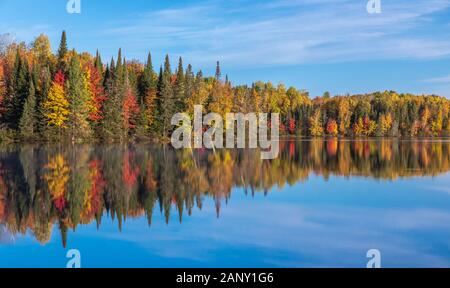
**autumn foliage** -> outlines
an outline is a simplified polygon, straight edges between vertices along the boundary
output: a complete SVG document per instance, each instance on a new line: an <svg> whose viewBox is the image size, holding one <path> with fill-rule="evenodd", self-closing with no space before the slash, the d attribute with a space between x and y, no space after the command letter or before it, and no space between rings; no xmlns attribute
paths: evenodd
<svg viewBox="0 0 450 288"><path fill-rule="evenodd" d="M327 134L333 136L337 136L339 132L338 130L338 126L337 122L333 119L330 119L327 124L327 129L326 127Z"/></svg>
<svg viewBox="0 0 450 288"><path fill-rule="evenodd" d="M58 142L66 140L83 142L92 140L105 142L139 140L169 141L171 133L175 128L170 122L174 114L185 112L192 118L194 105L203 105L205 113L214 112L224 116L228 113L276 113L280 115L280 134L307 137L341 136L348 137L441 137L450 136L450 101L443 97L428 95L399 94L393 91L344 96L327 93L319 97L311 97L309 92L280 84L258 81L249 85L233 86L226 74L225 78L218 62L215 77L207 77L200 71L195 73L191 65L184 66L183 59L179 58L175 70L167 54L159 71L154 71L150 52L145 63L126 60L120 48L116 57L103 64L99 51L95 56L69 49L67 35L63 33L57 54L53 54L48 36L40 35L29 45L12 43L0 54L0 139L13 138L54 141Z"/></svg>

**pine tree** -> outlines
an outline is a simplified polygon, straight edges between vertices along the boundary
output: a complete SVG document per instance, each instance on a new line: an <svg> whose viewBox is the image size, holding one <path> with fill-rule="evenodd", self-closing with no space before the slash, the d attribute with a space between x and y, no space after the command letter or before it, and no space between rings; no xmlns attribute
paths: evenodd
<svg viewBox="0 0 450 288"><path fill-rule="evenodd" d="M45 115L45 111L44 104L47 99L50 89L52 85L52 81L50 69L49 67L45 67L42 72L40 76L40 81L41 85L39 90L36 89L36 129L39 134L43 136L47 127L47 123Z"/></svg>
<svg viewBox="0 0 450 288"><path fill-rule="evenodd" d="M11 128L16 129L18 128L18 122L20 118L21 120L24 105L28 95L30 87L29 88L30 76L27 59L22 59L19 49L17 50L16 57L13 69L13 73L9 89L11 97L9 98L8 111L8 115L7 120L10 124Z"/></svg>
<svg viewBox="0 0 450 288"><path fill-rule="evenodd" d="M183 112L185 108L185 78L183 64L182 58L180 56L178 67L176 73L176 80L174 90L174 96L176 112Z"/></svg>
<svg viewBox="0 0 450 288"><path fill-rule="evenodd" d="M166 54L164 66L164 70L160 75L160 81L158 85L158 95L160 102L160 118L161 122L162 136L166 138L169 134L171 125L170 126L170 121L175 111L175 105L173 89L172 84L172 74L170 64L169 56Z"/></svg>
<svg viewBox="0 0 450 288"><path fill-rule="evenodd" d="M71 113L69 119L70 132L72 139L79 138L83 139L88 137L91 135L88 121L89 115L89 109L88 105L89 101L88 84L83 74L82 68L77 56L71 58L65 89L66 87L66 94L70 104L70 109Z"/></svg>
<svg viewBox="0 0 450 288"><path fill-rule="evenodd" d="M190 63L187 67L185 75L185 82L184 86L185 90L184 101L184 109L187 109L189 101L194 97L195 83L195 78L194 73L192 69L192 65Z"/></svg>
<svg viewBox="0 0 450 288"><path fill-rule="evenodd" d="M94 66L97 68L99 76L100 75L102 75L103 71L103 65L101 57L99 52L97 49L96 54L96 56L94 62Z"/></svg>
<svg viewBox="0 0 450 288"><path fill-rule="evenodd" d="M138 123L138 127L137 132L141 138L147 137L149 130L153 128L154 121L157 116L156 102L157 100L157 82L155 78L155 74L153 68L151 54L149 53L142 75L140 79L139 88L139 92L140 96L138 102L140 106L140 115Z"/></svg>
<svg viewBox="0 0 450 288"><path fill-rule="evenodd" d="M141 105L145 100L145 98L151 89L152 89L156 90L156 86L157 84L154 77L154 74L152 60L150 52L148 55L147 61L145 65L144 70L141 77L139 88L140 96L140 100L139 98Z"/></svg>
<svg viewBox="0 0 450 288"><path fill-rule="evenodd" d="M125 92L123 104L123 108L124 134L124 138L128 138L128 134L133 135L136 128L139 123L139 119L140 113L135 94L132 87L131 87L129 79L128 73L126 70L125 74L125 78L124 91Z"/></svg>
<svg viewBox="0 0 450 288"><path fill-rule="evenodd" d="M122 54L122 49L120 48L118 52L117 63L115 67L115 81L118 88L119 89L123 88L123 85L125 81L124 77L125 75L126 63L123 63Z"/></svg>
<svg viewBox="0 0 450 288"><path fill-rule="evenodd" d="M221 77L221 72L220 63L218 60L217 62L215 75L215 79L220 81Z"/></svg>
<svg viewBox="0 0 450 288"><path fill-rule="evenodd" d="M23 138L29 139L35 137L36 127L36 108L35 87L32 80L30 81L28 97L25 102L23 111L22 116L20 119L19 125L20 133Z"/></svg>
<svg viewBox="0 0 450 288"><path fill-rule="evenodd" d="M5 72L5 62L6 62L0 55L0 121L4 122L5 121L4 117L5 109L5 100L7 88L6 81L7 76Z"/></svg>
<svg viewBox="0 0 450 288"><path fill-rule="evenodd" d="M109 67L109 72L105 72L105 91L107 99L104 104L104 117L102 123L102 137L108 140L118 140L122 142L124 133L123 132L124 128L123 113L123 103L124 97L123 80L122 71L123 73L121 54L120 50L117 65L115 63L113 58Z"/></svg>
<svg viewBox="0 0 450 288"><path fill-rule="evenodd" d="M67 41L66 31L63 31L61 37L60 43L57 56L58 65L58 69L64 71L66 71L67 66L66 59L65 59L68 52Z"/></svg>

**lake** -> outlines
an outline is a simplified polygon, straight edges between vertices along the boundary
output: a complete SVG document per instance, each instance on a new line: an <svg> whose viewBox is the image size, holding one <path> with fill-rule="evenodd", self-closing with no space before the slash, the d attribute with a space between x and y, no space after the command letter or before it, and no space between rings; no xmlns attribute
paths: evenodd
<svg viewBox="0 0 450 288"><path fill-rule="evenodd" d="M368 249L379 249L383 267L450 267L450 142L446 140L321 140L281 141L280 158L273 160L261 160L259 150L176 150L156 145L97 145L54 146L24 145L0 147L0 267L66 267L68 250L80 250L82 267L366 267Z"/></svg>

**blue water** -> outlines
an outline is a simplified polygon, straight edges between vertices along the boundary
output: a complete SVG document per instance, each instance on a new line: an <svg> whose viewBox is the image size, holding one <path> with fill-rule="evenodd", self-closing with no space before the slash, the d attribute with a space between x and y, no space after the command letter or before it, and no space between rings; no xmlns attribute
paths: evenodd
<svg viewBox="0 0 450 288"><path fill-rule="evenodd" d="M321 175L311 172L307 178L296 182L292 185L285 183L283 187L273 187L266 195L249 191L235 185L228 200L220 202L220 216L217 216L216 201L204 194L202 208L194 208L190 216L184 215L181 224L174 204L168 225L162 212L155 206L151 227L145 215L126 218L120 231L117 219L113 221L105 211L99 228L94 220L89 224L79 224L75 231L69 229L66 248L61 245L62 239L56 222L48 243L38 243L29 229L25 235L5 230L1 237L0 252L0 267L65 267L68 260L65 255L69 249L80 250L82 267L362 267L366 267L368 260L366 254L369 249L378 249L381 253L382 267L450 267L450 173L446 172L433 176L425 175L386 180L372 177L331 175L327 180Z"/></svg>

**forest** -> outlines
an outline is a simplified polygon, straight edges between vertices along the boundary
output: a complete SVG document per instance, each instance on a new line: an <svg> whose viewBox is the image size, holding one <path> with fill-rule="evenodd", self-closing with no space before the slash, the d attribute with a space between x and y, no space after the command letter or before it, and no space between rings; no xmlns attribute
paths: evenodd
<svg viewBox="0 0 450 288"><path fill-rule="evenodd" d="M448 99L435 95L423 95L401 94L391 91L378 92L361 95L331 95L327 92L317 97L311 97L307 91L272 83L256 82L251 85L233 85L227 75L223 78L218 61L215 75L211 77L204 76L201 70L195 73L191 65L184 66L182 58L178 58L178 65L173 69L168 55L159 71L155 71L150 52L146 63L125 59L120 48L116 58L104 63L98 51L95 56L85 52L81 53L68 49L67 33L63 32L57 52L53 53L49 39L46 35L40 35L31 43L0 43L0 142L17 141L42 141L53 142L70 141L80 143L95 141L110 142L149 141L165 142L175 128L169 122L175 113L186 112L192 116L194 105L203 105L208 112L216 112L223 116L227 113L252 112L279 113L281 117L280 130L284 136L308 137L450 137L450 103Z"/></svg>

